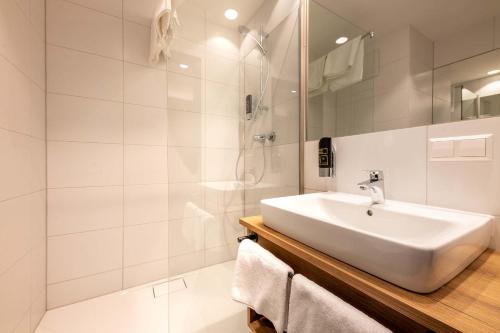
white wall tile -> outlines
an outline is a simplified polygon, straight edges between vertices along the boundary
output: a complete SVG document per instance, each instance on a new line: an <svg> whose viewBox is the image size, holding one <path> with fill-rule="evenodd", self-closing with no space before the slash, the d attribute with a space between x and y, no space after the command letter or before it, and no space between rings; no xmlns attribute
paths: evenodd
<svg viewBox="0 0 500 333"><path fill-rule="evenodd" d="M124 199L124 220L125 225L130 225L146 223L163 221L168 219L168 184L156 184L154 185L141 185L125 186Z"/></svg>
<svg viewBox="0 0 500 333"><path fill-rule="evenodd" d="M53 46L47 46L47 85L48 91L58 93L116 101L123 101L123 65L120 61Z"/></svg>
<svg viewBox="0 0 500 333"><path fill-rule="evenodd" d="M196 216L200 216L204 211L204 202L203 198L204 194L203 187L198 183L174 183L169 185L169 219L176 219Z"/></svg>
<svg viewBox="0 0 500 333"><path fill-rule="evenodd" d="M428 204L480 212L489 214L500 215L500 204L498 200L500 193L500 163L498 159L500 155L500 120L496 118L458 122L429 126L428 138L485 134L493 134L493 159L489 161L472 161L428 162Z"/></svg>
<svg viewBox="0 0 500 333"><path fill-rule="evenodd" d="M124 174L125 183L126 185L139 184L147 184L168 183L167 157L167 148L160 146L127 145L126 145L125 148Z"/></svg>
<svg viewBox="0 0 500 333"><path fill-rule="evenodd" d="M47 0L47 41L52 44L65 47L119 59L123 59L122 32L122 20L112 16L65 1L59 0Z"/></svg>
<svg viewBox="0 0 500 333"><path fill-rule="evenodd" d="M81 5L85 7L94 9L114 16L121 17L122 15L122 0L72 0L70 1Z"/></svg>
<svg viewBox="0 0 500 333"><path fill-rule="evenodd" d="M36 84L32 83L30 92L31 112L30 127L30 131L31 135L39 139L45 140L46 136L46 92L38 87Z"/></svg>
<svg viewBox="0 0 500 333"><path fill-rule="evenodd" d="M123 0L123 6L124 18L128 20L142 24L148 26L150 25L152 20L157 13L163 4L163 0L145 0L138 2L134 0Z"/></svg>
<svg viewBox="0 0 500 333"><path fill-rule="evenodd" d="M206 79L216 82L238 86L239 82L239 61L233 59L222 57L219 55L209 53L206 58Z"/></svg>
<svg viewBox="0 0 500 333"><path fill-rule="evenodd" d="M212 248L229 244L235 243L238 237L243 235L244 229L239 223L239 219L242 215L242 212L233 212L214 216L214 219L205 225L205 248Z"/></svg>
<svg viewBox="0 0 500 333"><path fill-rule="evenodd" d="M17 261L30 252L31 248L31 225L30 204L31 206L30 196L25 196L1 202L0 203L0 216L2 217L0 221L0 275L8 270Z"/></svg>
<svg viewBox="0 0 500 333"><path fill-rule="evenodd" d="M123 184L123 146L116 144L84 143L67 142L48 142L48 172L47 176L48 186L52 188L57 187L101 186L110 185L118 185Z"/></svg>
<svg viewBox="0 0 500 333"><path fill-rule="evenodd" d="M122 285L122 270L114 270L112 271L90 276L54 284L49 284L47 287L47 308L51 309L81 301L87 299L107 294L121 289Z"/></svg>
<svg viewBox="0 0 500 333"><path fill-rule="evenodd" d="M48 94L47 99L47 140L73 141L111 143L123 143L123 106L121 103L85 98L54 94Z"/></svg>
<svg viewBox="0 0 500 333"><path fill-rule="evenodd" d="M197 182L202 180L202 148L180 147L168 147L169 183L188 182Z"/></svg>
<svg viewBox="0 0 500 333"><path fill-rule="evenodd" d="M206 38L205 19L205 14L202 9L185 1L177 8L178 14L182 19L181 25L178 30L177 35L182 38L190 41L196 43L204 43Z"/></svg>
<svg viewBox="0 0 500 333"><path fill-rule="evenodd" d="M4 200L10 198L31 192L33 190L32 185L32 170L33 166L31 165L32 157L32 140L26 136L3 130L0 129L0 154L5 157L0 165L0 182L2 185L0 188L0 200Z"/></svg>
<svg viewBox="0 0 500 333"><path fill-rule="evenodd" d="M337 149L337 190L341 192L362 194L366 196L366 193L358 189L356 184L367 179L368 175L363 170L384 170L386 198L419 203L426 203L426 143L427 127L417 127L408 129L374 133L338 138L335 141Z"/></svg>
<svg viewBox="0 0 500 333"><path fill-rule="evenodd" d="M212 148L239 148L239 119L220 116L214 115L207 115L206 122L206 146Z"/></svg>
<svg viewBox="0 0 500 333"><path fill-rule="evenodd" d="M2 57L0 57L0 127L18 132L30 134L30 124L31 108L30 99L31 85L30 80L11 64Z"/></svg>
<svg viewBox="0 0 500 333"><path fill-rule="evenodd" d="M46 70L45 66L46 58L46 47L44 39L40 38L40 37L35 30L31 29L30 38L31 36L30 43L31 51L30 55L31 65L31 71L29 74L30 78L40 87L45 90L46 82Z"/></svg>
<svg viewBox="0 0 500 333"><path fill-rule="evenodd" d="M174 220L169 221L169 256L174 257L199 251L204 249L204 220L208 223L213 223L213 221L197 217Z"/></svg>
<svg viewBox="0 0 500 333"><path fill-rule="evenodd" d="M201 113L180 111L168 109L168 146L199 147L203 145L202 139L203 137L203 119Z"/></svg>
<svg viewBox="0 0 500 333"><path fill-rule="evenodd" d="M29 76L31 71L30 34L30 26L27 21L25 15L15 1L1 1L0 6L0 53L24 73Z"/></svg>
<svg viewBox="0 0 500 333"><path fill-rule="evenodd" d="M203 93L203 82L197 78L169 72L168 75L168 105L169 109L172 109L195 112L202 112L203 103L204 101L202 91Z"/></svg>
<svg viewBox="0 0 500 333"><path fill-rule="evenodd" d="M168 272L169 264L168 260L161 260L137 265L124 268L124 288L128 288L143 284L149 282L164 279L168 277Z"/></svg>
<svg viewBox="0 0 500 333"><path fill-rule="evenodd" d="M125 144L131 144L156 145L167 145L167 110L159 108L146 107L138 105L125 104L124 114L125 118L125 123L124 127L125 131Z"/></svg>
<svg viewBox="0 0 500 333"><path fill-rule="evenodd" d="M226 149L206 148L206 161L205 165L206 173L206 181L212 181L235 180L235 166L237 161L238 155L238 149ZM240 156L240 163L243 163L243 161Z"/></svg>
<svg viewBox="0 0 500 333"><path fill-rule="evenodd" d="M167 88L167 82L166 73L160 70L133 64L125 63L125 69L124 94L126 103L165 108L167 100L165 92Z"/></svg>
<svg viewBox="0 0 500 333"><path fill-rule="evenodd" d="M150 52L151 30L150 26L148 24L147 26L128 21L124 21L124 55L125 61L145 66L156 67L162 69L166 69L166 62L163 60L156 65L152 65L149 61Z"/></svg>
<svg viewBox="0 0 500 333"><path fill-rule="evenodd" d="M111 229L72 234L61 236L48 237L47 250L48 259L47 266L48 270L47 281L50 284L92 275L122 268L122 241L123 233L122 228Z"/></svg>
<svg viewBox="0 0 500 333"><path fill-rule="evenodd" d="M30 21L33 27L43 41L45 39L46 11L46 1L34 0L30 0L30 16L29 14Z"/></svg>
<svg viewBox="0 0 500 333"><path fill-rule="evenodd" d="M236 29L230 29L220 25L209 22L207 22L207 38L206 43L207 47L211 52L219 54L227 57L231 57L236 60L239 54L239 41L240 35Z"/></svg>
<svg viewBox="0 0 500 333"><path fill-rule="evenodd" d="M123 187L93 187L91 188L78 188L52 189L48 190L48 198L47 202L48 208L48 236L111 228L123 226Z"/></svg>
<svg viewBox="0 0 500 333"><path fill-rule="evenodd" d="M205 261L204 257L205 255L205 251L200 251L196 252L169 258L169 276L175 276L184 273L192 271L200 268L204 266Z"/></svg>
<svg viewBox="0 0 500 333"><path fill-rule="evenodd" d="M174 38L171 44L170 50L171 52L171 57L167 63L167 67L168 71L190 76L201 78L205 77L205 49L203 45L197 44L181 38ZM189 66L187 68L184 66L180 66L181 64Z"/></svg>
<svg viewBox="0 0 500 333"><path fill-rule="evenodd" d="M169 226L168 222L161 222L157 223L151 223L133 226L126 226L124 232L124 261L125 267L167 258L169 249Z"/></svg>
<svg viewBox="0 0 500 333"><path fill-rule="evenodd" d="M17 262L15 266L6 273L0 276L0 310L0 332L12 332L16 328L30 308L30 256L28 255Z"/></svg>
<svg viewBox="0 0 500 333"><path fill-rule="evenodd" d="M233 86L214 82L206 81L206 113L238 118L239 114L240 101L239 96L239 90L237 86Z"/></svg>

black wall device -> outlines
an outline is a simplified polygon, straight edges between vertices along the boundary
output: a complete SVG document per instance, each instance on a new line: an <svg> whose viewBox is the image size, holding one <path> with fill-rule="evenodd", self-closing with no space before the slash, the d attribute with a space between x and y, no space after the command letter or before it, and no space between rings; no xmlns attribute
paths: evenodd
<svg viewBox="0 0 500 333"><path fill-rule="evenodd" d="M329 177L334 176L334 162L335 164L333 146L331 137L324 137L319 140L318 154L318 158L319 176L322 177Z"/></svg>
<svg viewBox="0 0 500 333"><path fill-rule="evenodd" d="M252 95L250 94L246 96L246 118L247 120L251 120L253 114L252 109Z"/></svg>

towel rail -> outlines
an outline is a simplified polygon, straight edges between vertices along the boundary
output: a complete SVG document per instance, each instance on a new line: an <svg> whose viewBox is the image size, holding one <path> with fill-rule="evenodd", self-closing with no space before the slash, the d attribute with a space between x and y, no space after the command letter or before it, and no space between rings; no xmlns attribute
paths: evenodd
<svg viewBox="0 0 500 333"><path fill-rule="evenodd" d="M239 237L237 239L238 243L241 243L243 240L248 239L249 239L256 242L258 239L258 235L256 233L252 232L251 231L248 235Z"/></svg>

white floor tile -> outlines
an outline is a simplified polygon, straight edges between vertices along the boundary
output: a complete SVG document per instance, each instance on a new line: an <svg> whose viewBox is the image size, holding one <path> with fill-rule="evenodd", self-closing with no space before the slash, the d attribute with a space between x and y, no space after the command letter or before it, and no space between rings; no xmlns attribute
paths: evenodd
<svg viewBox="0 0 500 333"><path fill-rule="evenodd" d="M44 317L35 333L168 333L227 333L246 333L246 308L242 305L231 300L230 289L234 266L234 261L220 264L193 271L171 279L173 283L169 290L168 297L154 298L153 287L166 281L159 281L85 301L48 311ZM174 282L182 276L188 288L177 288Z"/></svg>

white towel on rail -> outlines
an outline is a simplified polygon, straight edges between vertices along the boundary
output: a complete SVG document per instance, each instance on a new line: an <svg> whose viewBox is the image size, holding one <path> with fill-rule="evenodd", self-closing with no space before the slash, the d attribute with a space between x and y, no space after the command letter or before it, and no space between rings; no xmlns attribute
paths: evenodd
<svg viewBox="0 0 500 333"><path fill-rule="evenodd" d="M149 60L151 64L155 64L159 62L162 56L166 59L170 57L170 45L174 37L175 32L180 25L180 22L176 11L172 7L171 0L165 0L162 4L152 22L151 27L150 55Z"/></svg>
<svg viewBox="0 0 500 333"><path fill-rule="evenodd" d="M309 91L314 91L319 89L322 87L324 82L323 78L326 56L323 56L311 62L308 67L309 70L308 75L308 87Z"/></svg>
<svg viewBox="0 0 500 333"><path fill-rule="evenodd" d="M341 89L352 85L359 82L363 80L364 64L364 42L362 39L357 49L357 52L351 67L345 74L334 79L329 80L328 85L330 91L334 92Z"/></svg>
<svg viewBox="0 0 500 333"><path fill-rule="evenodd" d="M340 333L390 333L391 331L379 323L333 294L298 273L292 280L288 320L288 333L327 333L331 332Z"/></svg>
<svg viewBox="0 0 500 333"><path fill-rule="evenodd" d="M355 63L359 48L362 43L362 36L358 36L350 41L336 48L328 53L325 63L324 72L324 76L326 80L331 80L347 74L347 72L351 70Z"/></svg>
<svg viewBox="0 0 500 333"><path fill-rule="evenodd" d="M245 304L270 320L273 324L277 332L282 333L286 328L286 318L288 311L288 300L290 283L289 274L293 274L293 269L277 258L271 253L256 243L250 240L244 240L239 246L234 275L232 289L232 298L236 301Z"/></svg>

